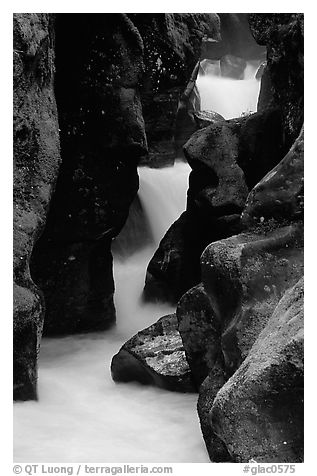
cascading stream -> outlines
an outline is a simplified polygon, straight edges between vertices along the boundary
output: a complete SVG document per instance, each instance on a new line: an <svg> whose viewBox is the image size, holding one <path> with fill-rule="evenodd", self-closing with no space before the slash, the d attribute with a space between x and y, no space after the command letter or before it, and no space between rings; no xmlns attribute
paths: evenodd
<svg viewBox="0 0 317 476"><path fill-rule="evenodd" d="M117 326L107 332L58 338L46 338L42 340L39 368L39 402L16 403L14 410L15 440L14 461L33 462L126 462L209 462L199 426L196 405L197 396L193 394L179 394L137 384L119 384L112 381L110 373L110 361L124 342L137 332L155 322L160 317L175 310L166 304L144 304L140 298L142 292L147 264L164 234L185 208L188 183L189 165L183 162L176 162L175 166L159 169L139 167L140 187L138 198L133 205L125 228L114 243L114 274L116 290L114 299L117 313ZM243 81L220 77L217 63L206 75L197 77L197 85L200 93L203 110L212 110L221 114L227 119L255 110L260 84L254 77L256 69L254 65L247 65Z"/></svg>
<svg viewBox="0 0 317 476"><path fill-rule="evenodd" d="M39 369L39 402L16 403L14 411L15 439L14 459L18 462L77 462L81 461L92 462L209 462L200 430L196 408L197 395L191 394L179 394L137 384L116 384L111 380L110 369L111 359L125 341L139 330L151 324L163 315L173 311L172 307L162 304L143 304L140 299L147 265L159 241L169 226L185 208L187 181L190 166L180 161L173 167L158 169L139 168L140 186L139 196L152 230L153 239L144 239L144 246L120 254L120 247L114 255L115 301L117 313L117 326L108 332L58 338L46 338L42 341Z"/></svg>
<svg viewBox="0 0 317 476"><path fill-rule="evenodd" d="M261 81L255 77L261 61L256 62L248 62L244 71L244 75L243 79L235 79L221 76L220 61L209 61L206 68L205 74L199 74L196 82L201 100L201 109L213 111L219 113L226 119L236 118L248 113L256 112L257 108L257 102L259 94Z"/></svg>

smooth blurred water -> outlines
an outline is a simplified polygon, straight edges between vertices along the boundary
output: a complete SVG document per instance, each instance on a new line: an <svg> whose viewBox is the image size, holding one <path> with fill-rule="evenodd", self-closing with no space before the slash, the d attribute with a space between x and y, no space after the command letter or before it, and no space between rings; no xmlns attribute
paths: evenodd
<svg viewBox="0 0 317 476"><path fill-rule="evenodd" d="M197 395L176 393L137 384L119 384L112 381L110 373L110 364L112 357L126 340L139 330L149 325L163 315L174 310L165 304L142 304L140 300L147 264L152 255L157 243L170 225L185 208L187 183L189 168L186 163L176 163L175 167L160 169L140 168L140 198L153 229L154 240L137 251L132 247L132 254L116 255L114 261L114 274L116 286L115 299L117 314L117 326L108 332L73 336L61 338L43 338L40 355L39 378L39 402L15 403L14 408L14 461L22 462L209 462L199 425L196 407Z"/></svg>
<svg viewBox="0 0 317 476"><path fill-rule="evenodd" d="M257 63L248 63L244 72L244 79L234 79L226 77L222 77L220 73L220 69L215 67L214 70L209 67L206 75L199 75L196 82L201 98L201 109L213 111L219 113L226 119L236 118L248 113L256 112L261 81L254 78L260 62Z"/></svg>

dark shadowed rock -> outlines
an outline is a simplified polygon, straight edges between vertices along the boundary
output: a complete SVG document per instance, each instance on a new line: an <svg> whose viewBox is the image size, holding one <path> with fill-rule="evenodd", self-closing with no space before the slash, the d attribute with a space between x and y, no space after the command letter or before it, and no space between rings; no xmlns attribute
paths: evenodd
<svg viewBox="0 0 317 476"><path fill-rule="evenodd" d="M151 384L168 390L184 392L191 392L196 391L191 379L191 373L186 358L181 338L177 328L177 319L175 314L171 314L163 317L149 327L141 331L124 344L118 353L113 357L111 365L111 372L114 380L124 382L137 381L144 384Z"/></svg>
<svg viewBox="0 0 317 476"><path fill-rule="evenodd" d="M147 271L143 296L147 300L153 301L158 300L176 303L187 290L198 284L201 280L200 256L206 246L211 242L237 233L241 231L240 220L240 216L237 214L230 215L218 218L210 216L202 209L192 213L187 211L183 213L180 217L169 229L161 241L159 246L151 260L148 266Z"/></svg>
<svg viewBox="0 0 317 476"><path fill-rule="evenodd" d="M295 220L302 219L304 211L304 132L302 127L301 133L284 159L263 178L252 190L248 197L245 208L242 215L242 221L246 224L250 224L269 218Z"/></svg>
<svg viewBox="0 0 317 476"><path fill-rule="evenodd" d="M180 97L189 81L195 66L200 57L201 43L204 36L219 39L219 33L220 23L218 15L207 13L197 14L183 13L164 13L160 14L128 14L140 32L144 45L144 53L145 73L143 78L141 92L143 112L149 148L149 156L142 162L154 166L172 164L175 158L174 129L175 119Z"/></svg>
<svg viewBox="0 0 317 476"><path fill-rule="evenodd" d="M265 45L267 49L267 65L271 86L273 90L274 99L280 108L282 116L283 126L285 137L285 144L288 150L296 139L300 132L303 122L303 116L304 54L304 15L301 13L274 13L272 14L260 13L258 14L250 14L249 21L252 33L257 42L261 45Z"/></svg>
<svg viewBox="0 0 317 476"><path fill-rule="evenodd" d="M36 399L37 360L43 324L44 302L41 293L34 283L30 274L29 262L33 247L45 224L48 207L59 170L60 158L57 113L53 87L54 73L54 28L52 15L44 14L33 14L14 14L14 105L14 283L14 398L18 400Z"/></svg>
<svg viewBox="0 0 317 476"><path fill-rule="evenodd" d="M238 136L238 148L237 161L244 173L245 179L249 190L253 188L269 171L281 161L287 151L284 145L284 136L280 111L278 108L267 108L260 112L249 115L243 121L243 118L228 121L235 132Z"/></svg>
<svg viewBox="0 0 317 476"><path fill-rule="evenodd" d="M208 243L239 233L241 229L239 216L245 204L248 192L265 174L281 161L285 153L283 142L283 133L279 109L267 109L259 113L227 121L215 119L210 126L196 132L185 145L184 150L189 163L193 169L189 178L188 200L186 213L171 226L162 240L149 265L145 289L146 296L152 299L157 298L177 301L183 293L201 281L199 258Z"/></svg>
<svg viewBox="0 0 317 476"><path fill-rule="evenodd" d="M46 301L45 333L58 334L100 330L109 327L115 320L113 297L114 286L112 272L111 239L119 233L127 218L129 207L137 192L138 186L137 164L140 157L146 153L146 140L138 87L143 73L143 42L137 30L129 18L123 14L62 14L57 16L56 39L56 94L60 123L61 150L63 160L61 171L51 205L46 228L33 254L32 269L35 280L43 289Z"/></svg>
<svg viewBox="0 0 317 476"><path fill-rule="evenodd" d="M197 405L197 409L202 433L211 462L231 462L232 460L224 443L214 432L210 423L209 413L216 395L228 379L224 370L224 366L221 360L216 362L206 378L201 385L199 389L199 395Z"/></svg>
<svg viewBox="0 0 317 476"><path fill-rule="evenodd" d="M200 171L201 166L205 169L207 167L215 178L214 183L200 191L199 195L195 195L195 202L199 201L199 204L204 207L207 206L213 214L218 216L236 213L242 209L244 205L248 191L245 181L243 172L237 163L237 140L226 123L217 123L195 133L189 140L184 147L185 155L191 167L195 172L196 166Z"/></svg>
<svg viewBox="0 0 317 476"><path fill-rule="evenodd" d="M238 462L248 462L251 458L259 462L268 462L291 463L303 461L303 282L301 278L295 286L287 291L279 302L265 328L261 333L244 362L237 371L218 393L210 413L210 422L215 433L224 441L233 461Z"/></svg>
<svg viewBox="0 0 317 476"><path fill-rule="evenodd" d="M221 354L221 337L220 324L218 320L215 316L207 295L201 283L184 294L178 303L176 313L178 320L178 328L183 342L187 360L191 369L193 377L198 388L214 367Z"/></svg>

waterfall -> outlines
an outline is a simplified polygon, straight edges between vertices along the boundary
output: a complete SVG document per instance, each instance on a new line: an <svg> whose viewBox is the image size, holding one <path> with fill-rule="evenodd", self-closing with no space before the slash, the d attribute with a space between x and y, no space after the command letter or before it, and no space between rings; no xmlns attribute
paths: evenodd
<svg viewBox="0 0 317 476"><path fill-rule="evenodd" d="M248 113L256 112L257 108L257 104L260 88L260 81L255 76L261 61L248 62L244 70L243 79L235 79L221 75L220 61L208 61L204 60L203 66L196 82L201 98L201 109L214 111L220 114L226 119L232 119Z"/></svg>
<svg viewBox="0 0 317 476"><path fill-rule="evenodd" d="M139 197L121 234L124 238L118 247L114 242L114 254L115 302L117 314L117 326L106 332L58 338L46 338L42 341L39 366L39 402L16 403L14 407L15 442L13 459L17 462L76 462L80 461L99 462L209 462L199 425L196 407L197 396L193 394L180 394L137 384L119 384L112 381L110 371L111 358L126 340L139 330L149 325L163 315L172 312L173 308L164 304L143 304L140 300L147 265L159 241L169 226L185 208L187 183L189 168L187 164L179 162L172 167L161 169L139 168L140 186ZM140 240L139 246L128 247L127 238L133 241ZM122 249L123 245L130 251Z"/></svg>

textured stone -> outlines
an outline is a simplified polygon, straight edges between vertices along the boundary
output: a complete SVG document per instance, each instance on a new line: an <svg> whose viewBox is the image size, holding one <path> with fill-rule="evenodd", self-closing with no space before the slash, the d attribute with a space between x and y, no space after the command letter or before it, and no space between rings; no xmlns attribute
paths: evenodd
<svg viewBox="0 0 317 476"><path fill-rule="evenodd" d="M204 289L208 296L214 316L218 321L218 336L216 326L212 323L210 327L212 338L205 346L205 352L214 347L214 342L221 342L221 354L224 360L219 362L215 382L213 378L214 367L200 389L201 395L198 406L202 429L209 454L212 461L221 460L222 456L214 445L214 428L211 424L208 416L220 385L219 378L225 381L238 370L250 353L253 345L269 321L279 301L288 288L294 286L303 273L303 228L301 222L279 228L273 222L260 226L259 230L242 234L210 244L203 253L201 260ZM196 369L193 364L190 369ZM239 418L238 414L233 418Z"/></svg>
<svg viewBox="0 0 317 476"><path fill-rule="evenodd" d="M129 18L123 14L61 14L57 16L56 37L56 95L60 121L61 151L63 160L61 171L51 205L46 228L33 254L32 267L34 278L44 291L46 302L46 315L44 331L48 334L61 334L105 329L115 322L115 314L113 299L114 286L112 272L111 239L119 233L127 218L129 207L137 192L138 186L137 164L139 159L146 151L146 139L138 86L143 74L143 42L137 30Z"/></svg>
<svg viewBox="0 0 317 476"><path fill-rule="evenodd" d="M13 21L14 31L14 125L14 282L14 398L18 400L35 399L37 395L36 387L37 375L37 360L43 324L44 302L41 293L32 280L29 267L30 257L34 246L45 224L48 207L58 174L60 158L57 113L53 86L54 76L54 28L52 15L44 14L14 14Z"/></svg>
<svg viewBox="0 0 317 476"><path fill-rule="evenodd" d="M177 328L177 319L174 313L163 317L158 321L149 327L141 331L124 344L117 354L113 357L111 365L112 378L116 381L121 381L126 382L133 381L137 381L144 384L152 384L168 390L186 392L191 392L196 391L191 379L191 373L186 358L181 338Z"/></svg>
<svg viewBox="0 0 317 476"><path fill-rule="evenodd" d="M282 116L283 128L285 136L285 143L287 150L289 149L299 134L303 123L304 85L304 15L301 13L275 13L271 14L263 13L249 15L249 21L252 33L259 44L267 46L267 64L268 72L275 102L280 108Z"/></svg>
<svg viewBox="0 0 317 476"><path fill-rule="evenodd" d="M245 208L242 215L242 221L247 224L262 221L269 218L293 220L303 219L304 208L304 134L303 127L299 136L288 153L279 164L270 171L252 190L248 197Z"/></svg>
<svg viewBox="0 0 317 476"><path fill-rule="evenodd" d="M187 360L191 369L193 377L198 388L214 367L221 353L221 338L220 325L218 320L215 316L207 295L202 284L199 284L185 293L178 303L176 312L178 320L178 328L183 342Z"/></svg>
<svg viewBox="0 0 317 476"><path fill-rule="evenodd" d="M200 57L201 43L204 36L218 39L220 24L218 15L213 13L198 13L194 14L188 13L164 13L160 14L128 14L137 27L141 35L144 45L144 52L145 72L142 82L141 94L143 111L149 148L149 155L143 162L155 167L163 166L173 163L179 147L175 148L174 137L174 126L180 97L184 90Z"/></svg>
<svg viewBox="0 0 317 476"><path fill-rule="evenodd" d="M248 462L251 458L259 462L295 463L303 461L303 296L303 280L301 279L295 286L287 291L279 302L266 326L257 339L248 356L234 375L218 392L210 413L210 422L215 433L224 441L233 461L238 462Z"/></svg>

